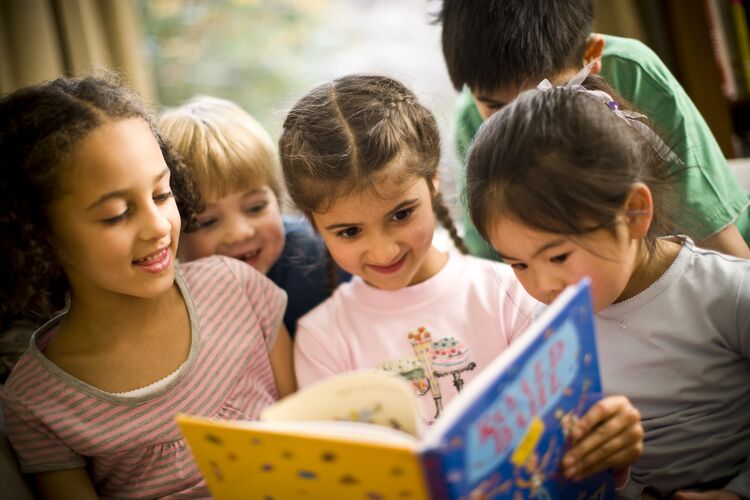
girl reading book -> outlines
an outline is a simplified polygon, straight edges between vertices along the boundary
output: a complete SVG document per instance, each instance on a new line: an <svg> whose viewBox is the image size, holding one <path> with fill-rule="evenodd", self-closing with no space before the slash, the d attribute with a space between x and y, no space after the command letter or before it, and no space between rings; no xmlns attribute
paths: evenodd
<svg viewBox="0 0 750 500"><path fill-rule="evenodd" d="M436 217L448 230L458 249L464 249L439 192L438 170L440 142L435 118L402 83L383 76L349 75L317 87L298 101L287 115L280 141L282 167L291 198L319 231L333 259L355 278L339 287L329 299L299 320L295 345L295 362L298 381L302 387L334 374L361 368L382 368L410 380L425 420L434 421L448 402L531 324L533 308L538 304L528 296L507 265L467 256L460 252L443 252L433 245ZM580 423L577 438L587 437L569 452L574 464L565 473L574 478L598 468L629 464L638 454L641 440L638 414L624 397L613 397L598 403ZM596 424L599 431L587 433Z"/></svg>
<svg viewBox="0 0 750 500"><path fill-rule="evenodd" d="M672 174L669 167L679 160L648 125L599 79L592 76L583 83L583 76L559 88L544 82L538 89L526 92L487 121L472 148L468 162L468 198L473 221L532 296L548 304L567 286L589 275L597 320L597 341L604 393L625 394L641 412L645 434L645 452L632 468L631 480L622 495L639 499L643 493L663 498L747 498L750 494L750 431L748 378L750 371L750 262L696 247L689 238L673 235L669 222Z"/></svg>

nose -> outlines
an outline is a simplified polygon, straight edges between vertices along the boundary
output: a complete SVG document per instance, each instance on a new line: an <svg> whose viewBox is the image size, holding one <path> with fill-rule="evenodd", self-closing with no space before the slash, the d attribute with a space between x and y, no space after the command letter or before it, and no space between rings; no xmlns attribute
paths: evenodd
<svg viewBox="0 0 750 500"><path fill-rule="evenodd" d="M255 227L248 222L246 218L238 216L232 216L227 221L226 231L224 235L224 243L227 245L232 245L238 243L240 243L253 237L256 233Z"/></svg>
<svg viewBox="0 0 750 500"><path fill-rule="evenodd" d="M534 283L535 287L543 297L548 297L549 301L553 300L565 287L564 281L552 273L543 271L541 272L537 271L534 275Z"/></svg>
<svg viewBox="0 0 750 500"><path fill-rule="evenodd" d="M368 251L368 257L371 264L385 266L393 263L400 253L400 247L397 240L387 233L380 233L371 236Z"/></svg>
<svg viewBox="0 0 750 500"><path fill-rule="evenodd" d="M169 205L160 206L152 202L146 204L145 209L144 224L141 232L142 236L145 240L160 239L171 234L172 224L169 219L167 210L171 209Z"/></svg>

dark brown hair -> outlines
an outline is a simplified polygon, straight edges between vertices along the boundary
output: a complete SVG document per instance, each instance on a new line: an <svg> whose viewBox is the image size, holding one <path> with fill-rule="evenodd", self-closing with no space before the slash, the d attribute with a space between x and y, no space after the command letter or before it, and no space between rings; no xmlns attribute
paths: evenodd
<svg viewBox="0 0 750 500"><path fill-rule="evenodd" d="M356 74L343 77L317 87L298 101L287 116L279 142L282 167L288 192L292 200L308 217L314 212L324 212L339 195L377 189L380 174L396 158L405 158L405 168L394 174L408 178L424 178L433 192L432 205L438 220L449 232L457 248L465 254L466 250L440 194L435 192L432 181L438 172L440 153L439 131L433 115L419 103L413 93L396 80L382 76Z"/></svg>
<svg viewBox="0 0 750 500"><path fill-rule="evenodd" d="M653 220L645 240L649 250L653 250L656 237L673 233L669 215L673 201L672 178L681 165L664 160L645 134L656 134L650 129L632 125L631 118L625 119L614 111L615 105L573 87L555 87L547 90L531 90L523 93L514 101L491 117L480 130L469 154L467 169L467 197L472 220L482 236L487 238L488 229L502 217L509 217L538 230L572 236L584 235L602 227L614 231L616 220L634 183L643 182L651 190L654 202ZM607 92L620 110L630 107L600 77L589 77L584 84L586 88Z"/></svg>
<svg viewBox="0 0 750 500"><path fill-rule="evenodd" d="M442 25L442 49L453 86L459 91L465 84L474 91L493 91L501 87L523 85L556 75L566 70L579 68L584 55L588 37L592 30L594 18L594 0L472 0L442 0L442 5L436 21Z"/></svg>
<svg viewBox="0 0 750 500"><path fill-rule="evenodd" d="M185 227L195 225L195 214L199 204L195 187L182 162L155 128L152 114L133 92L110 76L102 78L90 76L82 78L63 78L24 88L0 98L0 235L0 267L3 271L0 281L0 329L14 319L24 316L39 322L64 305L68 285L55 250L47 214L48 205L60 196L67 167L67 161L78 145L91 132L109 121L137 118L143 119L150 125L171 173L171 186Z"/></svg>

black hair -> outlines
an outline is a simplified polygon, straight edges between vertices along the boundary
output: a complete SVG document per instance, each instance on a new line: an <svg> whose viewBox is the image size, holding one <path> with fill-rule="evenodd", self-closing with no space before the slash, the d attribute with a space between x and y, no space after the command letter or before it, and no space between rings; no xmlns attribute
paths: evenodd
<svg viewBox="0 0 750 500"><path fill-rule="evenodd" d="M535 82L570 69L581 67L588 37L593 27L594 13L594 0L444 0L436 21L442 24L442 49L453 86L459 91L465 84L473 90L490 91L511 85L525 85L531 81Z"/></svg>

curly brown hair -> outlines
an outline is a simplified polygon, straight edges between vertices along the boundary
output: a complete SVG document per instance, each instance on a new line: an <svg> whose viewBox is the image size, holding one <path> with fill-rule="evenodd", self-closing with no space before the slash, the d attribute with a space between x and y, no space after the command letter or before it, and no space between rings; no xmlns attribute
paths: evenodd
<svg viewBox="0 0 750 500"><path fill-rule="evenodd" d="M196 226L195 215L199 208L198 192L181 159L159 133L152 113L134 92L110 75L105 77L63 78L20 89L0 98L0 233L4 236L0 243L0 267L3 271L0 281L0 328L7 327L12 320L24 317L39 322L64 306L68 289L68 284L52 242L52 234L47 214L48 207L60 194L61 181L66 172L67 160L81 141L92 131L110 121L137 118L143 119L149 124L171 173L171 184L182 219L184 229L188 231Z"/></svg>
<svg viewBox="0 0 750 500"><path fill-rule="evenodd" d="M401 154L407 159L399 176L425 178L432 193L432 205L438 220L448 231L456 247L463 253L467 252L440 194L436 192L432 182L438 172L440 153L439 131L434 117L403 84L386 76L355 74L339 78L315 88L297 102L286 117L279 143L282 167L288 192L294 203L309 217L314 212L327 211L326 207L342 194L376 189L379 173Z"/></svg>

